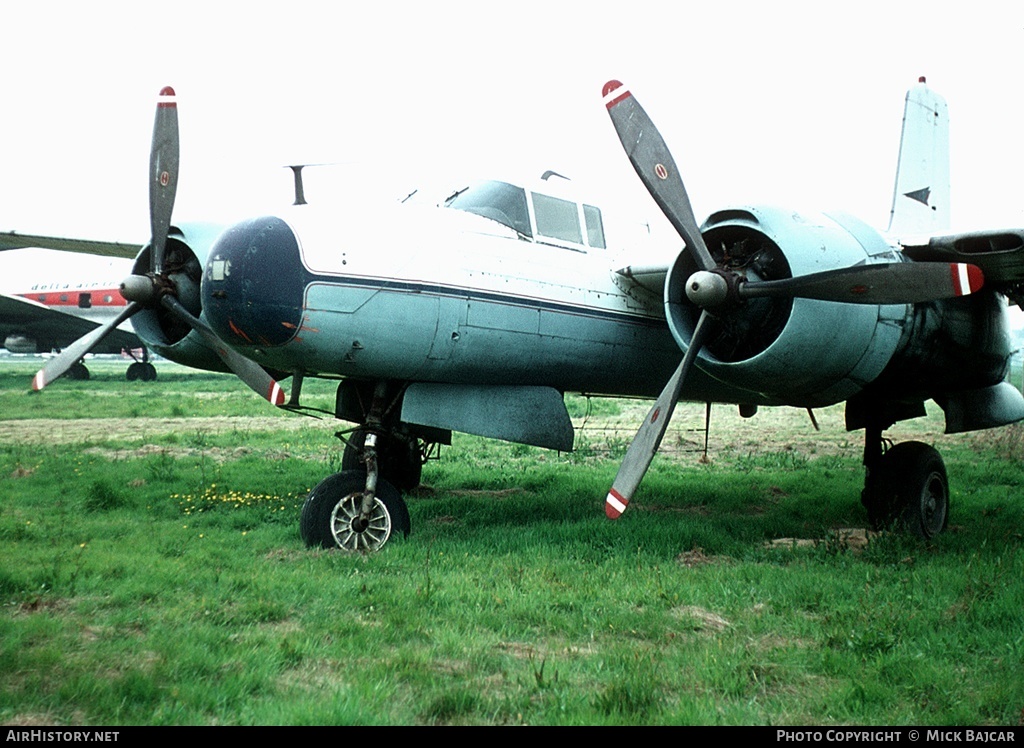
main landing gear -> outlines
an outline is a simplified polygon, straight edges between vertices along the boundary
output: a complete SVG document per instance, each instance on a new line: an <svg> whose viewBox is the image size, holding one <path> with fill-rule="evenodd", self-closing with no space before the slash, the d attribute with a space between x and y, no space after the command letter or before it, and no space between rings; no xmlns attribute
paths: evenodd
<svg viewBox="0 0 1024 748"><path fill-rule="evenodd" d="M149 360L148 351L143 349L142 360L137 359L129 350L129 354L136 360L126 370L126 381L138 381L151 382L157 380L157 371L155 367ZM88 381L91 373L82 359L71 366L64 375L70 380L79 381Z"/></svg>
<svg viewBox="0 0 1024 748"><path fill-rule="evenodd" d="M882 428L869 426L866 431L864 463L867 471L862 501L868 512L869 520L876 530L902 528L923 539L930 539L944 530L948 524L949 501L948 479L942 458L934 448L924 443L912 441L893 445L882 437Z"/></svg>
<svg viewBox="0 0 1024 748"><path fill-rule="evenodd" d="M129 381L142 381L147 382L156 381L157 377L157 372L153 364L149 361L148 352L144 347L141 362L136 358L134 363L129 366L126 372L126 379ZM134 354L129 351L130 355L135 358Z"/></svg>
<svg viewBox="0 0 1024 748"><path fill-rule="evenodd" d="M411 490L419 486L423 465L429 453L429 443L412 433L393 416L402 393L395 393L383 382L374 388L369 411L358 420L363 424L348 434L338 434L346 443L342 458L341 471L324 479L309 494L301 512L300 533L307 547L340 548L347 551L369 552L379 550L397 533L407 536L410 530L409 512L401 492ZM343 395L348 394L350 400L361 393L352 388L343 393L344 383L339 390L338 417L354 420L350 410L342 405Z"/></svg>

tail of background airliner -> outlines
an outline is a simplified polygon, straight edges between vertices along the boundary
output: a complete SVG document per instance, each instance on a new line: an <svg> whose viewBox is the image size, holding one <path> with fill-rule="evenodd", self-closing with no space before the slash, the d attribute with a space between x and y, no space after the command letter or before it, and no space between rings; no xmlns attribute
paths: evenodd
<svg viewBox="0 0 1024 748"><path fill-rule="evenodd" d="M948 111L945 100L926 86L923 76L917 85L907 92L898 165L889 228L889 232L897 237L902 237L946 231L950 228L950 197Z"/></svg>

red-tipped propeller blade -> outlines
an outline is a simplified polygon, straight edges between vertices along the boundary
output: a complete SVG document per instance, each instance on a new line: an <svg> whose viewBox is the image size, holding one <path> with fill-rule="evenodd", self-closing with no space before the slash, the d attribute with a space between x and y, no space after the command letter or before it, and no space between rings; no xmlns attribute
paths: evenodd
<svg viewBox="0 0 1024 748"><path fill-rule="evenodd" d="M278 383L258 365L229 348L206 323L189 312L174 295L173 285L163 278L165 252L177 186L179 158L179 136L175 92L169 85L161 90L156 109L150 160L150 207L152 272L148 275L133 275L122 284L122 291L132 302L118 318L81 338L48 363L33 379L33 388L39 390L64 373L94 347L115 327L141 309L150 308L159 303L197 332L235 374L262 397L279 406L285 403L285 393Z"/></svg>
<svg viewBox="0 0 1024 748"><path fill-rule="evenodd" d="M678 169L662 137L646 112L623 84L614 80L605 84L603 91L604 99L613 124L629 159L641 180L666 216L683 239L699 269L713 270L716 264L707 249L697 225L689 198Z"/></svg>
<svg viewBox="0 0 1024 748"><path fill-rule="evenodd" d="M647 471L660 445L677 402L688 373L705 341L711 318L707 311L703 311L698 321L683 360L655 402L628 449L606 498L606 515L611 519L616 519L622 514Z"/></svg>
<svg viewBox="0 0 1024 748"><path fill-rule="evenodd" d="M778 297L791 297L860 304L909 304L963 296L980 290L984 284L984 274L978 266L961 263L919 262L896 262L856 266L790 278L752 283L742 283L738 289L739 298Z"/></svg>
<svg viewBox="0 0 1024 748"><path fill-rule="evenodd" d="M168 85L161 90L157 104L151 149L149 194L150 200L151 246L152 270L156 276L163 272L164 256L177 187L179 163L179 135L175 91Z"/></svg>
<svg viewBox="0 0 1024 748"><path fill-rule="evenodd" d="M37 391L41 390L50 383L65 373L106 337L115 328L143 307L133 303L128 305L116 318L88 333L67 347L58 355L50 359L42 369L36 373L32 381L32 388Z"/></svg>

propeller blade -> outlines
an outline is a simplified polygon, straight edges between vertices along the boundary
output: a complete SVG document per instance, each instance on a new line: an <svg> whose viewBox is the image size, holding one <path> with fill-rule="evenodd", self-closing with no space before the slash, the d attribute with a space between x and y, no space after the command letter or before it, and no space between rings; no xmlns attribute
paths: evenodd
<svg viewBox="0 0 1024 748"><path fill-rule="evenodd" d="M977 266L961 263L919 262L896 262L856 266L784 279L740 284L738 293L741 298L776 297L806 298L837 302L865 304L904 304L931 301L966 295L981 289L984 283L984 273Z"/></svg>
<svg viewBox="0 0 1024 748"><path fill-rule="evenodd" d="M226 345L206 323L194 316L173 295L164 295L160 301L169 311L177 316L203 337L208 346L214 350L231 370L251 389L274 405L280 406L284 404L286 399L284 390L264 369L254 362L242 356Z"/></svg>
<svg viewBox="0 0 1024 748"><path fill-rule="evenodd" d="M666 216L683 239L699 269L708 271L717 267L700 234L688 195L675 163L661 135L645 111L621 82L613 80L606 83L603 89L604 100L613 124L629 159L641 180Z"/></svg>
<svg viewBox="0 0 1024 748"><path fill-rule="evenodd" d="M166 245L177 187L179 160L179 135L175 91L168 85L161 90L157 105L152 142L150 165L150 205L152 270L157 276L162 273Z"/></svg>
<svg viewBox="0 0 1024 748"><path fill-rule="evenodd" d="M139 304L131 303L114 319L88 333L63 350L60 354L50 359L47 363L34 377L32 383L33 390L39 391L68 371L75 364L79 361L97 345L114 329L142 308Z"/></svg>
<svg viewBox="0 0 1024 748"><path fill-rule="evenodd" d="M706 339L711 317L707 311L702 311L684 358L655 402L628 449L606 498L606 515L611 519L617 519L624 511L647 471L660 445L677 402L686 377Z"/></svg>

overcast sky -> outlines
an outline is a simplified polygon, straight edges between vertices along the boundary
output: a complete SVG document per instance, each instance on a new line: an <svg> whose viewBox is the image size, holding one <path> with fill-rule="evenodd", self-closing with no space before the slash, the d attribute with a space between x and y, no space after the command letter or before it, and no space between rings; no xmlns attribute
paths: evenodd
<svg viewBox="0 0 1024 748"><path fill-rule="evenodd" d="M291 202L290 162L338 163L327 173L366 185L367 193L390 197L429 183L447 186L476 177L531 175L553 168L607 198L603 205L656 210L626 161L601 102L601 85L611 77L626 82L654 119L675 154L699 219L721 206L749 199L799 207L842 208L883 229L887 225L905 92L922 74L950 103L954 224L959 228L1024 224L1021 90L1024 6L1008 2L712 2L519 0L515 3L463 2L222 2L37 2L0 5L0 107L0 224L5 229L144 240L148 233L146 181L155 96L167 84L177 90L183 155L175 219L236 217ZM359 220L360 215L339 205L338 220Z"/></svg>

